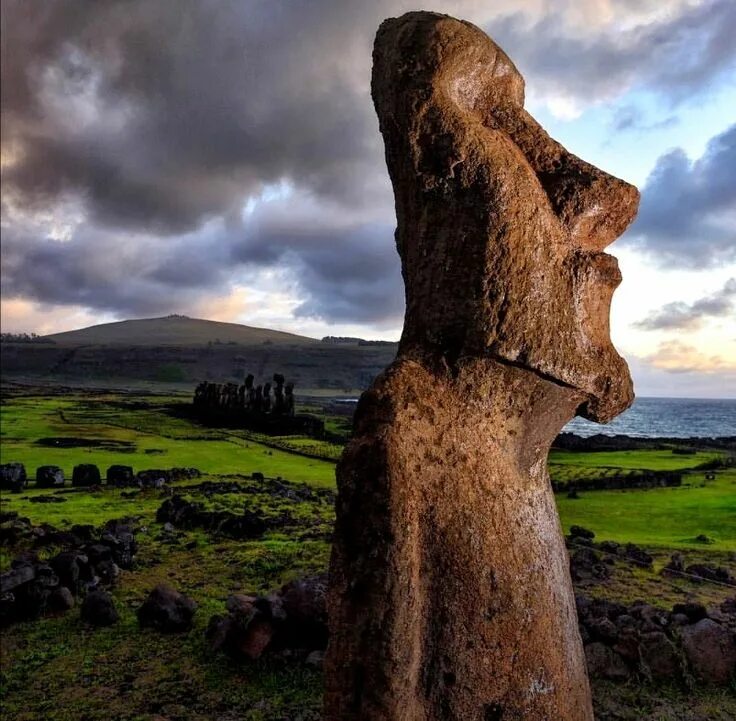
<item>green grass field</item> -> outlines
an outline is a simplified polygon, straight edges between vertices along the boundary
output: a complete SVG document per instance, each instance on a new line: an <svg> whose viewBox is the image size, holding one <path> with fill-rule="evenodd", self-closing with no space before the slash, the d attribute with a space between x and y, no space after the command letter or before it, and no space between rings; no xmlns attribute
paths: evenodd
<svg viewBox="0 0 736 721"><path fill-rule="evenodd" d="M703 473L697 473L684 477L691 485L675 488L662 488L649 490L580 492L581 498L574 500L559 494L557 502L563 527L566 531L574 523L595 531L598 540L627 540L641 545L671 548L695 548L704 546L695 539L702 533L715 541L713 549L736 551L736 470L717 472L715 481L703 482Z"/></svg>
<svg viewBox="0 0 736 721"><path fill-rule="evenodd" d="M79 393L63 395L16 395L4 398L0 411L0 461L23 461L32 477L38 464L59 464L69 476L75 463L97 463L103 471L115 462L141 469L192 465L203 471L203 478L175 483L175 492L215 510L236 512L245 507L268 515L290 514L308 535L279 528L254 541L234 540L197 529L180 531L174 543L162 543L155 512L167 496L166 490L125 491L103 486L95 490L64 488L63 503L36 504L32 499L52 492L31 486L21 494L2 493L0 508L61 528L77 523L99 526L110 518L135 518L139 548L134 569L124 571L112 593L121 619L115 626L91 630L80 623L78 610L17 624L4 631L0 643L0 700L4 719L63 721L212 721L318 720L322 689L321 672L304 664L269 656L243 667L209 651L204 633L211 615L222 613L229 593L265 594L293 578L326 570L330 552L329 534L334 516L330 493L320 501L299 502L262 493L205 494L197 487L203 480L249 482L242 478L256 471L323 488L334 488L334 463L298 455L299 450L336 458L341 447L302 437L266 438L241 430L204 428L167 412L168 406L182 397ZM715 481L705 482L703 472L686 470L719 456L712 451L684 457L667 451L636 451L620 453L554 453L550 457L550 476L566 480L633 470L685 470L685 486L671 489L582 492L577 500L556 496L564 530L577 523L595 531L598 538L645 545L655 555L655 569L643 569L618 561L607 584L585 591L625 603L641 597L666 607L687 598L719 603L729 590L681 579L664 581L658 572L675 548L684 550L690 562L729 564L736 549L736 469L717 471ZM728 691L690 690L635 685L614 687L595 682L596 713L610 708L630 714L609 717L667 719L667 708L688 704L697 718L724 719L736 711L736 702ZM170 636L139 629L134 612L152 588L163 580L195 599L198 607L192 632ZM95 440L96 447L48 447L37 443L42 438ZM10 549L1 549L0 571L8 567L13 555ZM711 545L699 544L694 538L703 532L716 541ZM42 548L42 558L58 550Z"/></svg>
<svg viewBox="0 0 736 721"><path fill-rule="evenodd" d="M138 397L81 393L69 396L19 396L7 398L0 408L0 462L24 462L31 477L38 465L59 464L70 479L74 464L95 463L104 471L111 464L130 464L136 471L147 468L196 467L207 476L259 473L322 487L334 487L334 462L299 455L299 451L337 460L341 446L304 437L269 438L241 430L206 428L165 412L171 402L183 402L183 397L161 396ZM686 471L682 488L626 491L589 491L575 501L560 494L557 500L564 529L575 523L594 530L600 539L624 540L641 544L671 548L699 548L695 537L703 533L715 540L714 550L736 550L736 470L718 471L715 481L705 482L703 472L686 470L723 456L719 451L700 451L693 455L677 455L668 450L645 450L614 452L574 452L553 450L549 460L551 478L565 480L641 470ZM65 504L42 506L5 495L2 504L38 520L95 523L130 512L133 502L126 502L113 490L95 494L71 495ZM100 447L50 447L37 444L41 438L94 440ZM39 492L29 488L28 499ZM135 503L147 503L143 496Z"/></svg>
<svg viewBox="0 0 736 721"><path fill-rule="evenodd" d="M13 461L24 463L31 474L38 465L59 465L70 479L73 466L80 463L93 463L98 465L103 473L112 464L131 465L135 471L150 468L195 467L207 474L249 474L256 471L274 477L280 476L293 481L305 481L322 486L334 486L334 464L317 459L308 458L266 446L233 432L223 432L195 427L183 420L174 418L155 408L156 400L146 399L155 405L152 409L121 408L107 396L94 399L21 397L12 399L0 406L0 462L5 463ZM38 445L37 441L44 438L80 438L100 441L103 447L58 448ZM168 399L156 399L162 406Z"/></svg>

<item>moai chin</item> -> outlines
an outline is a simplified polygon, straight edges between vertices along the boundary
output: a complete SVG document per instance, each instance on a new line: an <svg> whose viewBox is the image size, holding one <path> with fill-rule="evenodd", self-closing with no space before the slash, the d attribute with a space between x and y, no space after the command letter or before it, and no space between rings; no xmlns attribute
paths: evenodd
<svg viewBox="0 0 736 721"><path fill-rule="evenodd" d="M593 714L563 537L546 468L549 446L564 424L576 414L606 422L630 405L634 397L627 366L609 341L610 297L621 279L615 259L601 251L629 225L638 207L638 190L575 157L548 136L523 107L525 81L504 52L477 27L439 14L416 12L383 22L375 38L372 89L394 192L398 223L396 238L406 289L406 318L397 358L359 401L352 439L338 466L337 517L329 593L330 645L325 659L327 721L591 721Z"/></svg>

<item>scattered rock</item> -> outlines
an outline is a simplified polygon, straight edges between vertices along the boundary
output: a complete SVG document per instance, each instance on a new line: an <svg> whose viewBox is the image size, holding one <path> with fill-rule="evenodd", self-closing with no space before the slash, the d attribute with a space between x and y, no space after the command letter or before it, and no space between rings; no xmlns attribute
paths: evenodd
<svg viewBox="0 0 736 721"><path fill-rule="evenodd" d="M669 563L662 569L661 574L664 575L678 575L685 572L685 567L684 558L681 552L675 552L671 557Z"/></svg>
<svg viewBox="0 0 736 721"><path fill-rule="evenodd" d="M23 563L14 567L10 570L0 575L0 593L7 593L13 591L19 587L35 579L36 575L35 567L29 563Z"/></svg>
<svg viewBox="0 0 736 721"><path fill-rule="evenodd" d="M570 559L570 572L573 580L580 582L591 580L603 580L609 577L611 573L610 568L602 562L601 557L591 548L581 548L573 553Z"/></svg>
<svg viewBox="0 0 736 721"><path fill-rule="evenodd" d="M585 654L589 675L594 678L601 678L616 681L620 681L628 679L630 675L629 671L621 656L616 652L607 646L600 642L594 642L585 646Z"/></svg>
<svg viewBox="0 0 736 721"><path fill-rule="evenodd" d="M188 501L180 496L176 495L164 501L157 511L156 520L160 523L170 523L177 527L188 529L199 527L233 538L246 539L260 538L270 527L285 526L289 519L272 519L267 522L258 514L245 510L239 515L226 511L205 511L201 503Z"/></svg>
<svg viewBox="0 0 736 721"><path fill-rule="evenodd" d="M200 477L201 473L199 469L191 467L175 467L168 470L169 479L173 482L192 479Z"/></svg>
<svg viewBox="0 0 736 721"><path fill-rule="evenodd" d="M629 543L624 546L624 554L627 560L631 561L642 567L651 567L653 562L653 557L635 544Z"/></svg>
<svg viewBox="0 0 736 721"><path fill-rule="evenodd" d="M92 581L94 577L87 555L77 551L64 551L51 558L50 564L54 569L60 580L61 584L69 589L76 594L79 594L83 587Z"/></svg>
<svg viewBox="0 0 736 721"><path fill-rule="evenodd" d="M192 625L192 619L197 606L191 599L167 585L161 584L153 589L146 600L137 612L138 620L141 627L150 627L165 633L185 631L190 629Z"/></svg>
<svg viewBox="0 0 736 721"><path fill-rule="evenodd" d="M570 536L576 539L593 540L595 536L594 532L583 527L577 525L573 525L570 529Z"/></svg>
<svg viewBox="0 0 736 721"><path fill-rule="evenodd" d="M321 670L323 666L324 658L324 653L321 651L313 651L306 657L305 664Z"/></svg>
<svg viewBox="0 0 736 721"><path fill-rule="evenodd" d="M82 620L94 626L107 626L112 625L118 621L119 617L112 597L106 592L102 590L93 590L85 597L80 610L80 616Z"/></svg>
<svg viewBox="0 0 736 721"><path fill-rule="evenodd" d="M713 581L727 585L736 586L736 577L733 576L728 569L721 567L716 567L704 564L694 564L686 567L684 572L699 579Z"/></svg>
<svg viewBox="0 0 736 721"><path fill-rule="evenodd" d="M295 580L285 584L279 593L286 618L283 626L281 643L287 647L325 650L327 643L327 610L326 601L328 580L327 573Z"/></svg>
<svg viewBox="0 0 736 721"><path fill-rule="evenodd" d="M75 600L71 591L66 586L60 586L51 593L49 597L49 610L54 611L66 611L72 609L75 604Z"/></svg>
<svg viewBox="0 0 736 721"><path fill-rule="evenodd" d="M612 541L604 541L598 544L598 548L601 552L613 555L618 555L621 548L621 546L619 543Z"/></svg>

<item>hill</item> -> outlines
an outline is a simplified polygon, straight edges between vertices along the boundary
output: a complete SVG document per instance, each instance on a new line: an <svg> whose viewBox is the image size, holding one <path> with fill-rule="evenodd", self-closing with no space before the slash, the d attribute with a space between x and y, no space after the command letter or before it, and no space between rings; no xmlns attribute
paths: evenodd
<svg viewBox="0 0 736 721"><path fill-rule="evenodd" d="M242 382L245 373L253 373L259 383L270 380L274 372L283 373L299 390L316 389L354 393L366 388L375 376L393 360L398 345L352 338L349 343L336 343L269 329L176 316L161 318L129 320L44 336L35 342L16 342L0 338L0 370L3 380L41 380L45 383L96 385L108 388L168 383L191 387L202 380L221 382Z"/></svg>
<svg viewBox="0 0 736 721"><path fill-rule="evenodd" d="M47 335L42 338L64 346L109 345L142 346L195 346L216 343L251 345L273 344L278 345L307 345L320 343L317 339L284 332L238 324L199 319L178 315L156 318L128 320L91 326L82 329Z"/></svg>

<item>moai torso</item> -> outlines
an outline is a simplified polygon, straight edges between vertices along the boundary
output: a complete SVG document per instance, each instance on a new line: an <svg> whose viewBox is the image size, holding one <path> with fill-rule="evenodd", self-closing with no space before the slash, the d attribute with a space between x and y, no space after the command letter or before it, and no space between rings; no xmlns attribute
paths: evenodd
<svg viewBox="0 0 736 721"><path fill-rule="evenodd" d="M396 239L406 285L406 319L397 359L361 398L355 417L354 435L338 466L337 520L330 573L330 644L325 661L327 721L591 721L593 716L564 543L546 468L548 449L562 426L576 414L608 421L634 398L626 365L611 345L608 329L609 300L620 279L615 259L601 252L634 218L639 197L636 189L579 160L551 139L523 109L523 79L506 55L475 26L432 13L410 13L382 24L375 42L372 90L395 194L398 225Z"/></svg>

